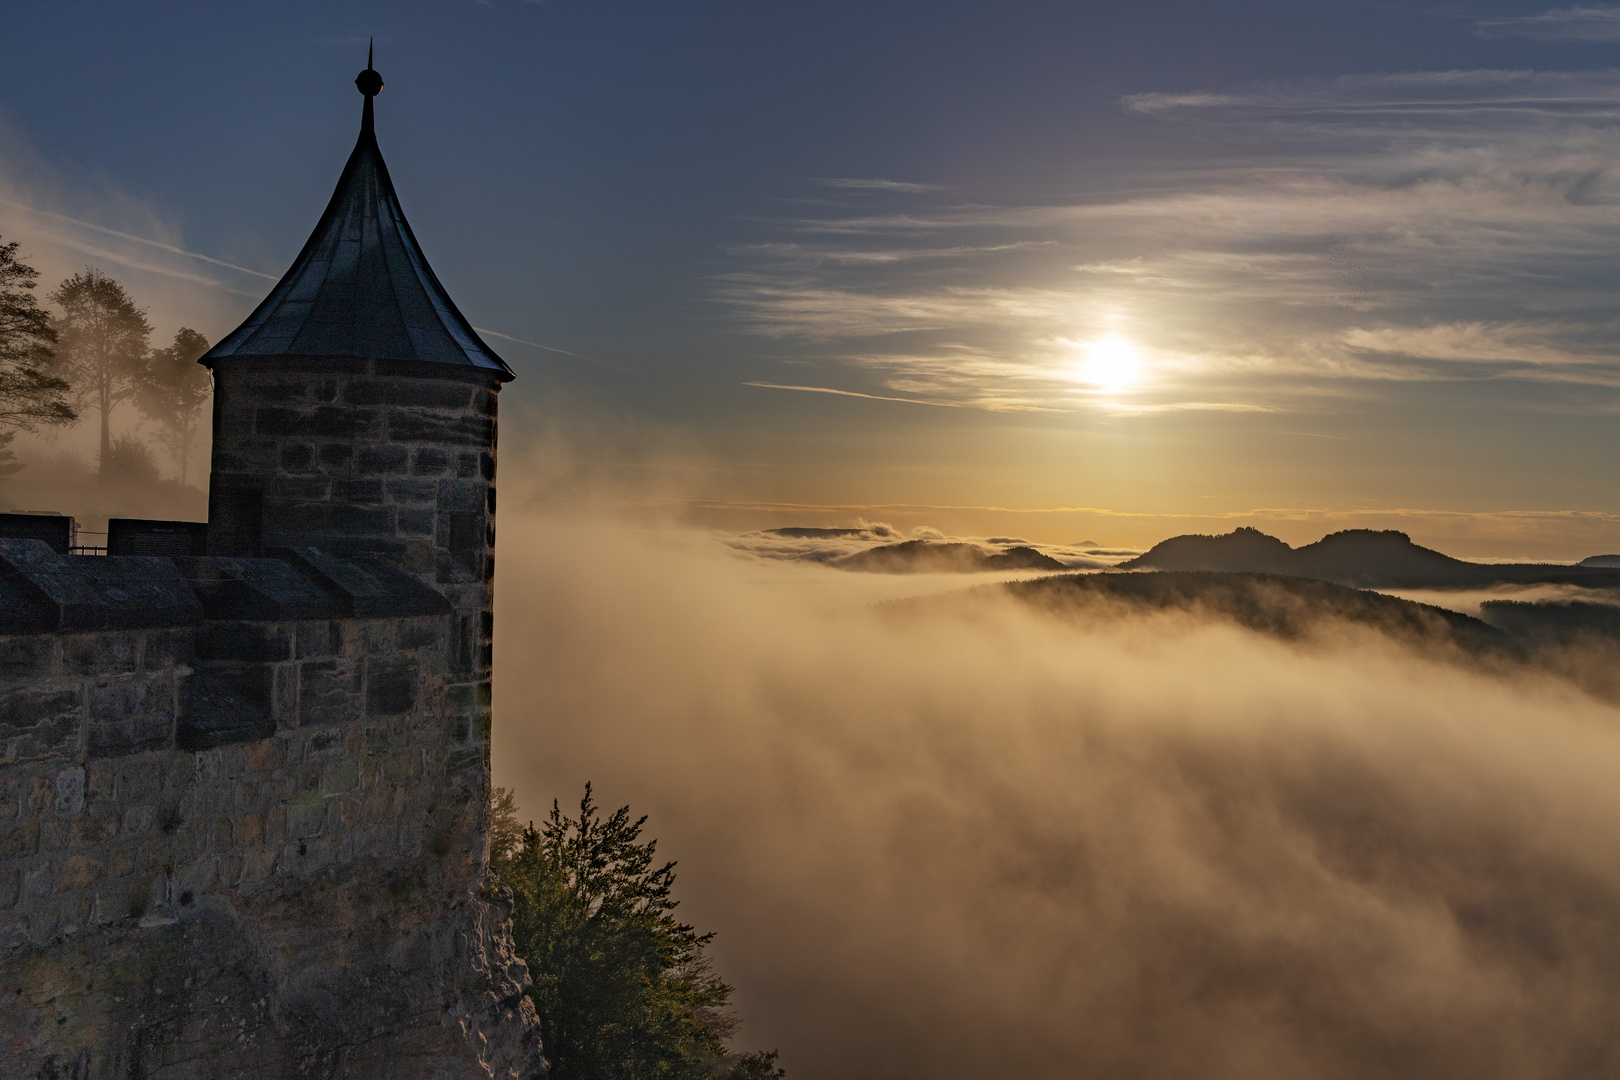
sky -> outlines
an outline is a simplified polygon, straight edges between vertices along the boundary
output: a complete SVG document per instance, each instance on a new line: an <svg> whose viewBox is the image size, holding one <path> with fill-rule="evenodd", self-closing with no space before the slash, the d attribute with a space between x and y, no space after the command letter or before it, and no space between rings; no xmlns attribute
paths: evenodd
<svg viewBox="0 0 1620 1080"><path fill-rule="evenodd" d="M1399 528L1459 556L1571 558L1620 548L1620 495L1612 482L1620 375L1615 260L1620 251L1620 6L1438 3L647 3L26 4L7 12L12 54L0 71L0 237L19 239L48 284L88 264L123 279L165 339L183 324L217 340L248 312L292 261L329 196L359 126L353 78L375 38L380 142L411 224L452 297L519 374L503 393L503 460L586 453L627 501L665 502L712 526L845 525L860 518L1057 543L1145 545L1175 533L1255 524L1298 544L1343 527Z"/></svg>

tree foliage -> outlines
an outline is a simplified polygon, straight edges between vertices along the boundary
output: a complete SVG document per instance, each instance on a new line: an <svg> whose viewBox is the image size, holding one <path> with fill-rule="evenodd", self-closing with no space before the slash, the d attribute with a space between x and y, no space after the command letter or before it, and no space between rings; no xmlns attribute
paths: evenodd
<svg viewBox="0 0 1620 1080"><path fill-rule="evenodd" d="M92 268L66 279L48 298L63 310L53 326L59 338L58 365L72 384L79 404L97 409L100 422L100 470L105 480L112 443L109 420L117 406L133 397L152 376L148 341L152 327L119 282Z"/></svg>
<svg viewBox="0 0 1620 1080"><path fill-rule="evenodd" d="M627 806L602 817L587 783L577 818L563 815L556 801L542 826L519 826L511 792L496 788L491 801L491 866L514 893L513 929L519 954L527 961L553 1080L779 1080L786 1075L775 1066L775 1053L729 1054L726 1045L736 1026L726 1007L732 990L713 970L705 949L712 937L675 918L674 862L657 864L655 840L640 840L646 817L632 820Z"/></svg>
<svg viewBox="0 0 1620 1080"><path fill-rule="evenodd" d="M199 332L182 327L170 347L152 352L146 379L138 387L135 398L137 408L160 426L158 441L175 465L176 477L182 485L186 482L202 410L208 401L211 384L210 372L197 362L211 345Z"/></svg>
<svg viewBox="0 0 1620 1080"><path fill-rule="evenodd" d="M69 403L70 384L52 369L58 336L47 312L39 306L33 294L39 272L18 258L19 242L0 243L0 427L10 428L0 435L0 458L14 465L6 448L17 430L71 423L78 417Z"/></svg>

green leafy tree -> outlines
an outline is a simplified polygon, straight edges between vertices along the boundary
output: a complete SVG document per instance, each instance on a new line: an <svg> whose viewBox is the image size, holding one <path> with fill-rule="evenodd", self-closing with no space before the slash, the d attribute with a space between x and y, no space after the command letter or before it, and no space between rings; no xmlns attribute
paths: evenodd
<svg viewBox="0 0 1620 1080"><path fill-rule="evenodd" d="M491 866L514 893L513 930L518 952L528 963L552 1080L779 1080L786 1075L775 1066L775 1053L729 1054L726 1045L736 1026L727 1008L732 988L714 972L704 949L713 938L674 917L674 862L657 864L655 840L640 840L646 817L632 820L626 806L603 818L587 783L577 817L563 816L556 801L542 827L518 825L512 792L496 788L491 801Z"/></svg>
<svg viewBox="0 0 1620 1080"><path fill-rule="evenodd" d="M208 370L197 362L211 345L199 332L182 327L170 347L152 352L147 379L137 388L135 399L137 409L160 426L158 441L174 463L177 478L182 485L186 483L202 410L208 402L211 380Z"/></svg>
<svg viewBox="0 0 1620 1080"><path fill-rule="evenodd" d="M18 258L19 242L0 243L0 476L8 475L22 468L8 447L18 430L32 430L40 426L69 424L78 418L67 400L71 389L67 381L52 372L58 336L46 311L39 306L33 294L39 272Z"/></svg>
<svg viewBox="0 0 1620 1080"><path fill-rule="evenodd" d="M58 361L64 374L72 382L79 404L96 408L100 421L99 471L105 480L112 443L110 423L113 410L133 397L150 378L151 365L148 342L151 329L144 310L137 308L121 284L94 268L64 280L48 298L63 310L54 325L59 340Z"/></svg>

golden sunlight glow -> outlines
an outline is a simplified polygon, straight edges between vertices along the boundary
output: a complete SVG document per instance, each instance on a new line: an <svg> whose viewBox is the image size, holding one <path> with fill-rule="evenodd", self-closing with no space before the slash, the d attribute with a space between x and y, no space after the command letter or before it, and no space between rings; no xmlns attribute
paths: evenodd
<svg viewBox="0 0 1620 1080"><path fill-rule="evenodd" d="M1135 346L1123 338L1113 335L1085 345L1086 357L1076 370L1077 379L1106 390L1125 390L1137 384L1142 376L1141 357Z"/></svg>

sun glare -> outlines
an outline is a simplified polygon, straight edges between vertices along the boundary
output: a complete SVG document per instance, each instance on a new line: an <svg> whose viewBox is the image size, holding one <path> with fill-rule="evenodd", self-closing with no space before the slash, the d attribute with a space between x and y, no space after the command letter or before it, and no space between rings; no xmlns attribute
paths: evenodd
<svg viewBox="0 0 1620 1080"><path fill-rule="evenodd" d="M1116 335L1086 344L1085 358L1076 371L1079 379L1105 390L1125 390L1139 383L1142 373L1140 356L1136 347L1126 340Z"/></svg>

